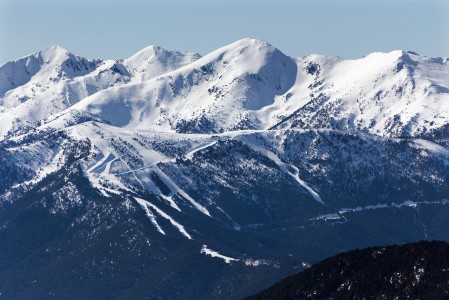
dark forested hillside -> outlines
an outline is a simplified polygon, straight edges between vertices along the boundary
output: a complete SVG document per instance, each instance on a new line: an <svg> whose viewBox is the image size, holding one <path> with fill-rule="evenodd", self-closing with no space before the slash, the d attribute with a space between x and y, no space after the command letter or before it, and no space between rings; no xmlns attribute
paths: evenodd
<svg viewBox="0 0 449 300"><path fill-rule="evenodd" d="M288 277L269 288L247 299L383 299L449 299L449 243L434 241L413 243L400 246L374 247L347 252L327 259L298 274Z"/></svg>

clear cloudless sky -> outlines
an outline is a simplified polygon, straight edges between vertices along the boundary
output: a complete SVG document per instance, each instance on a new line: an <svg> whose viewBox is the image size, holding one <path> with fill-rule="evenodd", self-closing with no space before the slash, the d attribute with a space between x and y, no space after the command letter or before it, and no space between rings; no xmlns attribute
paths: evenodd
<svg viewBox="0 0 449 300"><path fill-rule="evenodd" d="M268 41L289 56L302 56L314 53L352 58L357 58L374 51L389 51L397 49L410 50L429 56L449 56L449 0L236 0L0 0L0 64L46 48L55 44L61 45L73 53L89 58L115 59L128 57L148 45L158 45L169 50L190 51L204 54L242 38L250 37Z"/></svg>

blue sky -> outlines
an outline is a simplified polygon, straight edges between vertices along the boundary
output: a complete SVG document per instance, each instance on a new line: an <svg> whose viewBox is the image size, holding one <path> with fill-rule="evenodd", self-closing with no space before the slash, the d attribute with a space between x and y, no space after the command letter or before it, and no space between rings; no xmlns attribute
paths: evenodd
<svg viewBox="0 0 449 300"><path fill-rule="evenodd" d="M103 0L81 0L77 1L63 0L0 0L0 64L46 48L54 44L58 44L79 55L91 58L124 58L149 45L159 45L169 50L192 51L204 54L244 37L250 37L268 41L285 53L292 56L302 56L314 53L340 56L346 58L357 58L374 51L390 51L396 49L411 50L430 56L449 56L449 5L447 0L280 0L273 1L261 0Z"/></svg>

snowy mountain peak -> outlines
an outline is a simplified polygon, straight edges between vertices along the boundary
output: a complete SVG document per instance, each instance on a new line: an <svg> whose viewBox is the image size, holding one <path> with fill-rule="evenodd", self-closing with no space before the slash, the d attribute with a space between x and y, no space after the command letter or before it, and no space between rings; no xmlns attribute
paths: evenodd
<svg viewBox="0 0 449 300"><path fill-rule="evenodd" d="M50 47L39 52L37 53L44 59L42 60L46 63L63 61L68 58L70 54L68 50L58 45L54 45Z"/></svg>
<svg viewBox="0 0 449 300"><path fill-rule="evenodd" d="M124 60L123 65L140 81L145 81L173 70L180 68L193 62L200 58L200 55L196 53L183 53L175 51L168 51L161 47L152 45L145 48L135 54L127 59Z"/></svg>
<svg viewBox="0 0 449 300"><path fill-rule="evenodd" d="M246 71L250 73L256 73L273 55L282 56L286 59L288 58L280 51L267 42L255 39L245 38L223 47L203 57L201 62L205 62L209 60L209 62L223 60L227 63L232 61L242 63L242 66L247 68ZM226 60L222 59L226 56Z"/></svg>
<svg viewBox="0 0 449 300"><path fill-rule="evenodd" d="M238 45L252 47L256 46L270 48L275 48L274 46L267 42L263 40L247 37L248 38L243 38L229 45Z"/></svg>
<svg viewBox="0 0 449 300"><path fill-rule="evenodd" d="M140 84L134 85L124 85L117 88L102 91L82 101L74 108L78 113L94 116L114 125L135 128L184 132L218 132L230 130L262 127L261 122L253 113L274 103L276 97L285 93L293 86L296 77L297 67L295 60L287 56L266 42L250 39L245 39L219 49L191 63L169 72L165 72L166 68L175 65L165 63L171 60L175 63L184 63L192 57L188 54L183 54L171 52L167 54L169 59L161 59L153 54L154 47L140 53L123 62L135 77L139 77L140 72L144 73ZM160 75L149 80L143 80L152 75L151 70L158 70Z"/></svg>
<svg viewBox="0 0 449 300"><path fill-rule="evenodd" d="M183 53L175 51L169 51L159 46L153 45L151 45L139 51L127 59L126 60L132 62L130 61L137 62L141 62L156 58L156 57L161 60L165 60L169 58L171 56L181 56L188 55L200 57L199 54L193 53Z"/></svg>

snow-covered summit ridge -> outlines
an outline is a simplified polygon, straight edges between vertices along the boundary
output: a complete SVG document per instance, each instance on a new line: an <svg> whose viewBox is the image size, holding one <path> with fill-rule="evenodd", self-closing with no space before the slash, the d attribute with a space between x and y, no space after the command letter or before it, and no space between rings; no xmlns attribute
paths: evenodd
<svg viewBox="0 0 449 300"><path fill-rule="evenodd" d="M211 133L247 129L326 128L344 130L360 130L378 135L399 136L421 136L441 130L449 121L449 69L446 58L433 58L399 50L387 53L375 52L359 59L352 60L316 55L294 58L287 56L267 42L253 39L243 39L201 57L197 54L168 51L156 46L149 46L127 59L113 61L89 60L73 55L58 45L0 67L0 110L1 136L14 133L49 118L53 120L62 114L64 118L57 127L79 122L77 115L87 116L120 127L189 133Z"/></svg>
<svg viewBox="0 0 449 300"><path fill-rule="evenodd" d="M123 85L116 88L106 89L80 102L73 110L102 119L106 122L118 126L126 126L130 128L185 132L215 132L231 130L241 127L260 127L258 119L251 117L251 112L273 103L275 97L284 93L294 84L297 67L295 61L267 43L255 40L245 39L219 49L203 57L192 63L148 81L132 85Z"/></svg>
<svg viewBox="0 0 449 300"><path fill-rule="evenodd" d="M184 54L177 52L171 52L158 47L150 47L125 60L89 60L73 54L59 46L53 46L44 50L0 66L0 136L26 129L41 121L70 107L83 99L104 89L125 84L141 82L188 64L199 58L199 55L191 53Z"/></svg>
<svg viewBox="0 0 449 300"><path fill-rule="evenodd" d="M179 68L192 62L202 57L197 53L189 52L191 53L183 53L175 51L168 51L158 46L151 45L145 48L123 61L123 64L131 74L135 77L137 81L144 81L160 75L169 71Z"/></svg>
<svg viewBox="0 0 449 300"><path fill-rule="evenodd" d="M24 57L14 61L8 62L1 66L0 67L0 96L4 97L7 92L25 84L31 80L37 73L46 73L48 78L52 75L56 75L55 72L60 76L63 74L70 77L84 75L94 70L101 61L99 60L90 60L77 56L60 46L54 45L44 50Z"/></svg>

